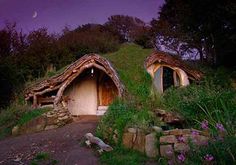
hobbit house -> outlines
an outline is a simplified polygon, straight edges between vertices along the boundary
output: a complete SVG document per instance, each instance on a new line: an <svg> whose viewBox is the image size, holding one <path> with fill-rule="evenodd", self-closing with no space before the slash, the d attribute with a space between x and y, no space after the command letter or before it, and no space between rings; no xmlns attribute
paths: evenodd
<svg viewBox="0 0 236 165"><path fill-rule="evenodd" d="M202 73L199 71L193 69L186 65L182 60L177 58L172 55L162 52L154 52L149 56L147 58L144 64L147 71L151 76L153 80L153 84L155 88L158 93L162 93L168 88L172 86L180 87L189 85L191 81L198 81L202 78Z"/></svg>
<svg viewBox="0 0 236 165"><path fill-rule="evenodd" d="M40 107L51 106L56 110L62 107L67 110L72 116L85 115L103 115L106 111L109 105L115 97L121 97L123 93L124 88L118 77L117 73L108 60L96 54L89 54L84 56L67 67L63 72L48 79L35 84L25 90L25 98L26 102L30 102L34 107Z"/></svg>

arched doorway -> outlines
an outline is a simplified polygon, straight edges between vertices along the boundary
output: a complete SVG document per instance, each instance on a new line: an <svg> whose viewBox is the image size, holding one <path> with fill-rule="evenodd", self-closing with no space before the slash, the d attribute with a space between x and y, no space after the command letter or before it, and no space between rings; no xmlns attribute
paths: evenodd
<svg viewBox="0 0 236 165"><path fill-rule="evenodd" d="M177 71L179 70L175 70L170 67L166 66L159 66L156 70L154 74L154 82L153 80L154 86L159 93L161 93L165 91L167 89L172 86L180 86L182 85L181 78L181 74Z"/></svg>
<svg viewBox="0 0 236 165"><path fill-rule="evenodd" d="M118 94L118 90L116 86L112 80L107 74L100 70L96 68L88 68L83 71L78 77L74 79L71 83L65 90L63 96L67 98L67 105L68 109L72 115L102 115L107 109L107 108Z"/></svg>

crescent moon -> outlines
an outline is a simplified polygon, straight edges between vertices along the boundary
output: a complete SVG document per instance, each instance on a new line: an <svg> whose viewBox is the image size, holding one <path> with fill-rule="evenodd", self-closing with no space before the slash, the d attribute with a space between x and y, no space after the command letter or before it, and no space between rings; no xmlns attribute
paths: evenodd
<svg viewBox="0 0 236 165"><path fill-rule="evenodd" d="M32 18L36 18L38 14L35 10L32 16Z"/></svg>

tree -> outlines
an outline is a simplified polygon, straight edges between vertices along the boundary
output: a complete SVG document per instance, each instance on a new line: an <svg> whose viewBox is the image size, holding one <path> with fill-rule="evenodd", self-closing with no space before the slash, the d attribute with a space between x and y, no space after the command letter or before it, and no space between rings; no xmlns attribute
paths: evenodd
<svg viewBox="0 0 236 165"><path fill-rule="evenodd" d="M114 34L118 36L121 42L125 42L126 41L130 42L134 41L134 38L137 33L136 33L141 27L141 29L145 27L145 24L141 19L134 17L122 15L114 15L109 17L107 22L105 24L106 27Z"/></svg>
<svg viewBox="0 0 236 165"><path fill-rule="evenodd" d="M159 19L152 21L153 33L157 36L161 36L164 44L169 45L175 45L174 47L181 50L188 50L193 48L197 49L200 55L200 59L205 61L213 65L218 65L222 64L227 65L236 65L231 62L233 58L232 55L236 53L235 45L236 41L235 27L236 13L236 2L232 0L221 1L219 0L166 0L164 5L161 8Z"/></svg>

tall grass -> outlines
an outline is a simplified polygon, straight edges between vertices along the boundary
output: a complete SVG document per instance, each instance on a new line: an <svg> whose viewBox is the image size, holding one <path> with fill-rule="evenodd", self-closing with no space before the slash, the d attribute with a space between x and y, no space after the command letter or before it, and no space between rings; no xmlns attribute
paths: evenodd
<svg viewBox="0 0 236 165"><path fill-rule="evenodd" d="M234 134L236 130L236 120L235 122L236 114L236 91L230 87L230 80L225 72L226 71L218 70L215 72L207 72L212 74L206 75L205 80L198 85L194 84L187 87L178 89L172 88L166 91L163 96L163 103L167 109L181 113L187 121L189 127L199 127L199 123L204 120L208 120L209 124L214 128L217 122L223 124L229 134Z"/></svg>

